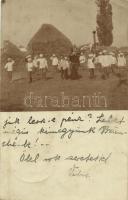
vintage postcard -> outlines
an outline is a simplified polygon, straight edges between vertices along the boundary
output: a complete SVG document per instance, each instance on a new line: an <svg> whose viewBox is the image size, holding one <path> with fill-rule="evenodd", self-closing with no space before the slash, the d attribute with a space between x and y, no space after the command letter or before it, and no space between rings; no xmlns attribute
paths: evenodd
<svg viewBox="0 0 128 200"><path fill-rule="evenodd" d="M102 200L128 200L128 0L11 0L1 0L1 41L0 88L0 200Z"/></svg>
<svg viewBox="0 0 128 200"><path fill-rule="evenodd" d="M127 21L128 11L128 4L127 0L102 0L104 1L96 0L38 0L24 0L20 1L16 0L4 0L2 3L2 35L1 58L1 84L0 107L0 111L30 111L73 110L128 110L128 25Z"/></svg>

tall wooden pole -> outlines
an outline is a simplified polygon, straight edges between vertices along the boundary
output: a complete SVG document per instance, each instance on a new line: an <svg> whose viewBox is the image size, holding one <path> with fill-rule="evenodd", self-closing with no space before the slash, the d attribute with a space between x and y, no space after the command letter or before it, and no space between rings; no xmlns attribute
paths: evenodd
<svg viewBox="0 0 128 200"><path fill-rule="evenodd" d="M96 31L93 31L93 39L94 51L96 51Z"/></svg>

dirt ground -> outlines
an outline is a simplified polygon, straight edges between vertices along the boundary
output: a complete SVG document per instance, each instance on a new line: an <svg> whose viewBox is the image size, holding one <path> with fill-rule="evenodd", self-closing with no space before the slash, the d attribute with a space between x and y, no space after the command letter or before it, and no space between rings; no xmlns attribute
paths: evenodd
<svg viewBox="0 0 128 200"><path fill-rule="evenodd" d="M62 80L59 72L57 72L50 67L49 71L47 73L47 80L41 80L40 74L36 72L33 75L33 83L28 83L27 75L27 71L19 72L13 72L13 81L11 84L8 80L7 74L4 70L2 73L1 83L0 104L0 111L39 111L48 110L46 111L55 110L128 110L128 85L124 84L118 87L119 78L113 74L110 74L110 77L104 81L101 77L101 73L97 70L96 70L94 79L90 79L89 76L88 70L79 69L79 74L82 76L77 80ZM107 107L102 106L98 107L88 105L83 107L77 106L73 107L71 104L67 107L57 106L51 106L42 104L42 106L39 106L39 101L37 105L35 102L30 108L30 102L25 103L25 98L27 98L31 95L38 97L39 100L42 98L44 102L44 97L58 97L60 100L62 94L71 98L76 96L81 98L81 100L83 96L88 96L92 97L94 94L106 97Z"/></svg>

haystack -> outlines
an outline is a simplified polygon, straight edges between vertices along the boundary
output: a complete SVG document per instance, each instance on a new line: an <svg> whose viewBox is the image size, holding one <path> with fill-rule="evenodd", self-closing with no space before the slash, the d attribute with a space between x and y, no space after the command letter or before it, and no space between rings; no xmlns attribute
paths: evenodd
<svg viewBox="0 0 128 200"><path fill-rule="evenodd" d="M43 53L49 55L53 54L54 53L59 55L62 54L69 54L71 52L72 48L72 44L70 40L62 33L52 25L48 24L43 24L39 30L30 41L28 44L28 51L33 54Z"/></svg>

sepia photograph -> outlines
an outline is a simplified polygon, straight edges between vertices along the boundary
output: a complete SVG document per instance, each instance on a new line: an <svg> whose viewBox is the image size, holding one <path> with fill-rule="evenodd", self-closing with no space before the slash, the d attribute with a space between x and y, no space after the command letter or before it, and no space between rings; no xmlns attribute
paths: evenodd
<svg viewBox="0 0 128 200"><path fill-rule="evenodd" d="M128 0L1 0L1 11L0 74L0 200L128 200Z"/></svg>
<svg viewBox="0 0 128 200"><path fill-rule="evenodd" d="M1 53L0 76L0 111L12 112L15 111L64 111L107 110L128 110L128 0L37 0L24 0L20 1L16 0L3 0L1 3L2 21L1 25L2 29L1 34Z"/></svg>

